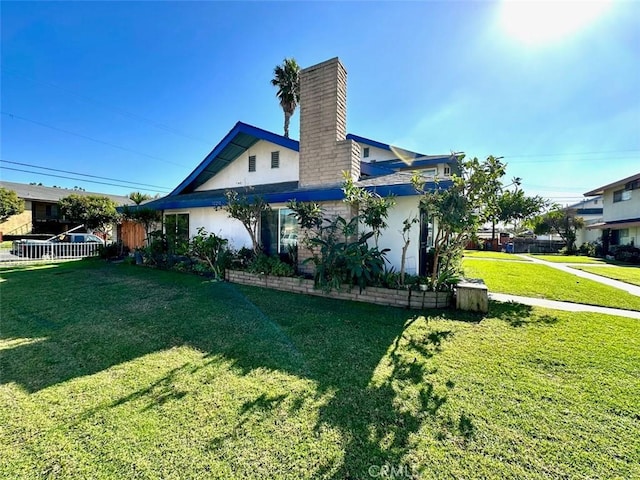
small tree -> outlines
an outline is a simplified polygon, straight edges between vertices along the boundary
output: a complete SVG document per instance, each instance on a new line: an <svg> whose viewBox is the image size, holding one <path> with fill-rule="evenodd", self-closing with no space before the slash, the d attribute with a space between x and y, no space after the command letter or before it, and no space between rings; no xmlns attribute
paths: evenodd
<svg viewBox="0 0 640 480"><path fill-rule="evenodd" d="M378 240L381 233L387 226L386 221L389 215L389 210L396 204L395 200L392 196L382 197L376 193L355 185L351 177L347 172L343 172L344 181L342 189L345 195L344 201L358 210L358 214L362 223L371 229L376 247L378 246Z"/></svg>
<svg viewBox="0 0 640 480"><path fill-rule="evenodd" d="M410 242L410 232L414 224L418 223L419 221L418 217L413 217L411 218L407 218L403 220L403 228L401 232L403 240L403 245L401 255L400 280L400 285L405 285L406 256Z"/></svg>
<svg viewBox="0 0 640 480"><path fill-rule="evenodd" d="M548 201L539 196L526 196L523 191L516 186L515 190L507 190L498 198L498 208L499 210L498 219L506 225L512 225L514 233L519 233L522 227L525 223L541 213L544 209L548 207Z"/></svg>
<svg viewBox="0 0 640 480"><path fill-rule="evenodd" d="M437 182L434 190L425 189L425 179L418 174L414 175L413 182L415 188L421 194L420 207L429 217L436 220L438 227L434 240L432 269L430 273L432 287L436 288L442 278L459 273L461 252L472 234L476 232L479 226L492 218L496 210L495 194L498 190L497 186L505 173L505 166L498 158L490 156L482 162L476 158L467 161L461 156L457 159L459 175L452 175L453 185L447 189L441 187Z"/></svg>
<svg viewBox="0 0 640 480"><path fill-rule="evenodd" d="M577 217L570 214L565 210L561 209L557 204L550 211L533 219L532 222L534 229L534 233L539 234L544 234L555 233L559 235L566 244L567 253L571 253L575 252L576 231L584 226L584 221L581 217Z"/></svg>
<svg viewBox="0 0 640 480"><path fill-rule="evenodd" d="M102 234L106 237L109 226L118 221L119 215L116 209L116 204L109 198L105 196L90 195L86 196L76 194L72 194L58 201L59 208L62 215L73 222L84 223L85 227L91 230L96 231Z"/></svg>
<svg viewBox="0 0 640 480"><path fill-rule="evenodd" d="M24 200L20 199L15 191L0 187L0 223L2 223L12 216L20 214L24 211Z"/></svg>
<svg viewBox="0 0 640 480"><path fill-rule="evenodd" d="M249 233L252 243L252 249L257 256L261 251L258 228L259 228L261 216L265 212L272 211L269 205L262 197L254 196L250 200L247 195L239 195L238 192L229 190L225 192L227 203L226 209L230 218L238 219Z"/></svg>

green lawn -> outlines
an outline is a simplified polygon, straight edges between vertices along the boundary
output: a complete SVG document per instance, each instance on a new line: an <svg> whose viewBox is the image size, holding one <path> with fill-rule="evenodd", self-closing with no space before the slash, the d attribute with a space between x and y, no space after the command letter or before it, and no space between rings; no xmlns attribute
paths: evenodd
<svg viewBox="0 0 640 480"><path fill-rule="evenodd" d="M528 259L510 254L505 253L501 252L488 251L464 250L464 257L467 258L494 259L500 260L515 261L529 261Z"/></svg>
<svg viewBox="0 0 640 480"><path fill-rule="evenodd" d="M580 278L544 265L510 262L490 262L472 259L464 259L463 264L465 276L472 278L483 278L490 291L509 294L534 297L633 310L640 310L640 298L624 291L588 279Z"/></svg>
<svg viewBox="0 0 640 480"><path fill-rule="evenodd" d="M379 478L380 469L400 468L425 478L638 478L640 474L640 381L640 341L637 320L608 316L539 310L512 304L493 304L486 318L449 311L416 316L413 312L210 282L198 277L131 266L90 261L2 272L1 295L0 478L292 478Z"/></svg>
<svg viewBox="0 0 640 480"><path fill-rule="evenodd" d="M604 259L585 256L579 255L552 255L532 254L528 256L555 263L571 263L588 264L592 264L607 263Z"/></svg>
<svg viewBox="0 0 640 480"><path fill-rule="evenodd" d="M624 267L620 266L602 267L588 267L581 266L577 267L571 267L584 271L632 284L640 286L640 266L630 266Z"/></svg>

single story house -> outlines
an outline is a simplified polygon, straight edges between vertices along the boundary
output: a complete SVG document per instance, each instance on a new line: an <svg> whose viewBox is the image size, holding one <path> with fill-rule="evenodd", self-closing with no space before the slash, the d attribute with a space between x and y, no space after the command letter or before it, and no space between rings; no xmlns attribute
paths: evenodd
<svg viewBox="0 0 640 480"><path fill-rule="evenodd" d="M389 248L388 260L399 270L403 241L401 232L405 218L418 217L422 220L412 231L406 269L407 273L425 273L427 248L432 245L435 225L419 211L419 198L411 183L412 172L418 170L430 180L437 180L440 188L451 186L450 177L457 165L457 154L427 155L394 147L388 144L346 133L346 71L338 57L300 71L300 142L239 121L188 176L168 196L145 203L145 207L163 210L165 228L176 238L187 239L195 235L200 227L229 239L234 249L251 245L250 237L240 222L229 218L224 208L226 191L230 189L262 196L274 211L261 219L261 243L269 253L283 253L297 241L297 224L287 206L289 200L320 202L326 216L339 215L349 219L353 214L349 206L343 202L343 171L357 184L383 196L394 195L396 202L390 213L388 227L379 238L379 248ZM426 184L433 189L435 182Z"/></svg>
<svg viewBox="0 0 640 480"><path fill-rule="evenodd" d="M5 236L19 236L31 234L41 234L54 235L62 233L78 225L58 215L58 201L72 194L76 194L85 196L92 195L105 196L111 199L119 206L133 203L128 197L116 195L53 187L4 181L0 181L0 187L15 191L20 199L24 199L25 207L23 213L11 217L0 225L0 232Z"/></svg>
<svg viewBox="0 0 640 480"><path fill-rule="evenodd" d="M637 246L640 241L640 172L633 175L595 189L583 194L587 197L602 196L602 204L603 210L602 221L588 225L588 229L598 231L602 236L603 245L607 248L613 245L632 245Z"/></svg>

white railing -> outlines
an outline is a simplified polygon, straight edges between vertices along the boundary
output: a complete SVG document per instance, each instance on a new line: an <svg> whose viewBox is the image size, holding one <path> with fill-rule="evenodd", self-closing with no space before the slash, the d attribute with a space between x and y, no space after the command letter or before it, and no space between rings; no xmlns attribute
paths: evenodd
<svg viewBox="0 0 640 480"><path fill-rule="evenodd" d="M46 260L83 258L95 256L99 255L101 244L94 242L74 243L48 242L14 241L11 251L12 255L21 259L41 259Z"/></svg>

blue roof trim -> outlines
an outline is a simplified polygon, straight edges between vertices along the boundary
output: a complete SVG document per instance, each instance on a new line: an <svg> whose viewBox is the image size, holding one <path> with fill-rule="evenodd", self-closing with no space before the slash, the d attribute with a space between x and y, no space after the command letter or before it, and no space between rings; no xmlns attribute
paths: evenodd
<svg viewBox="0 0 640 480"><path fill-rule="evenodd" d="M242 122L237 122L234 126L221 141L204 159L183 182L180 183L168 196L174 196L179 194L185 190L190 184L197 180L198 177L233 140L238 135L242 133L252 136L257 140L264 140L292 150L299 151L299 142L295 140L276 134Z"/></svg>
<svg viewBox="0 0 640 480"><path fill-rule="evenodd" d="M344 193L341 187L332 188L300 190L259 195L271 204L286 203L291 200L296 200L306 202L318 202L344 199ZM226 197L217 195L209 198L183 199L178 196L170 196L154 201L154 207L158 210L174 210L204 207L223 207L226 203ZM379 185L365 188L382 196L414 196L418 195L412 184L397 184L395 185ZM427 182L424 187L432 191L437 188L448 189L453 183L449 181L442 181L437 184L433 182ZM246 196L251 200L253 195Z"/></svg>
<svg viewBox="0 0 640 480"><path fill-rule="evenodd" d="M347 134L345 139L350 139L355 141L361 143L388 151L393 151L390 145L370 139L356 135L352 134ZM413 153L417 156L424 156L426 155L399 147L398 148L409 153Z"/></svg>

